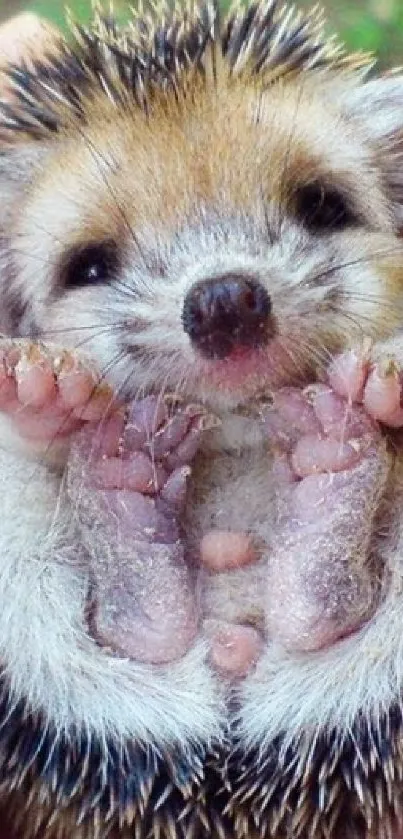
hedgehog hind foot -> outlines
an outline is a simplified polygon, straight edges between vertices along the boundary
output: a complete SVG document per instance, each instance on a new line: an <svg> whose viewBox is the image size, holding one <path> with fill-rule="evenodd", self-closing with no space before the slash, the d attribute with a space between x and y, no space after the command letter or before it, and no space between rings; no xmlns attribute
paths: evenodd
<svg viewBox="0 0 403 839"><path fill-rule="evenodd" d="M116 423L115 416L98 425L89 424L77 435L70 454L68 468L68 484L70 497L80 519L81 532L90 560L90 573L92 581L92 601L90 611L90 630L100 644L136 661L162 665L182 657L194 642L198 627L198 614L191 572L180 533L179 518L186 495L186 484L191 470L190 461L196 452L210 417L198 406L171 406L164 400L151 396L130 404L123 423Z"/></svg>

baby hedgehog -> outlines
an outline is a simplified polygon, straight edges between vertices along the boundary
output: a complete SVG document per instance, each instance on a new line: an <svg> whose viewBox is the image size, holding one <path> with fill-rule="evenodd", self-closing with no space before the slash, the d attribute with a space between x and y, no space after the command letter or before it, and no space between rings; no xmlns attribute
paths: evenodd
<svg viewBox="0 0 403 839"><path fill-rule="evenodd" d="M7 96L0 108L0 466L2 478L0 550L0 791L20 838L49 839L396 839L403 834L403 457L401 448L403 341L403 75L370 78L371 57L347 54L335 40L325 38L319 13L302 15L274 0L233 7L225 18L215 0L140 8L124 28L98 10L89 29L75 27L38 61L6 69Z"/></svg>

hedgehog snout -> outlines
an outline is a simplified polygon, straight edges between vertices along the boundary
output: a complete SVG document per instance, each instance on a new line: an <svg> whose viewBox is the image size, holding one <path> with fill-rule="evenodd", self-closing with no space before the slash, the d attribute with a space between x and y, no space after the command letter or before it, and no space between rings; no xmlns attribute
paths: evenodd
<svg viewBox="0 0 403 839"><path fill-rule="evenodd" d="M263 285L252 276L235 273L227 273L222 275L201 280L195 283L186 295L182 313L183 326L193 345L202 356L209 359L222 359L228 356L237 348L256 348L266 345L274 333L274 322L270 297Z"/></svg>

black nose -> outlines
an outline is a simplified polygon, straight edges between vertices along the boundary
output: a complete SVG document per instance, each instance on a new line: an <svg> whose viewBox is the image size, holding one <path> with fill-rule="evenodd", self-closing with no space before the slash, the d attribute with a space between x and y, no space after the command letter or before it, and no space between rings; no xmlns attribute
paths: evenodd
<svg viewBox="0 0 403 839"><path fill-rule="evenodd" d="M193 344L204 357L212 359L225 358L237 347L257 347L265 345L274 332L274 324L271 314L271 300L266 290L255 278L229 273L220 276L200 281L191 288L185 299L182 316L183 325Z"/></svg>

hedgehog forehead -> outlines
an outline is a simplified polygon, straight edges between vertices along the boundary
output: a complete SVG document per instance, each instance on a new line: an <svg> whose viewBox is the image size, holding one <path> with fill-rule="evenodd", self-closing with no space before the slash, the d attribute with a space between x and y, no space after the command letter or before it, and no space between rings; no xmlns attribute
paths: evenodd
<svg viewBox="0 0 403 839"><path fill-rule="evenodd" d="M359 80L370 64L370 56L363 54L347 55L337 40L324 36L322 16L316 10L304 15L277 0L262 0L243 8L234 4L223 21L218 0L203 0L197 3L178 0L170 8L162 3L143 14L142 9L133 12L131 21L122 29L115 21L97 14L89 29L73 27L73 43L60 42L54 51L29 69L25 66L10 68L10 75L16 94L14 104L3 103L0 126L36 136L60 130L72 116L85 120L85 100L98 89L115 105L133 100L147 112L156 90L171 90L177 95L191 95L198 80L207 87L215 87L223 79L259 79L262 85L268 86L278 79L327 71L334 76L352 76Z"/></svg>
<svg viewBox="0 0 403 839"><path fill-rule="evenodd" d="M117 109L101 95L95 98L88 113L88 126L74 127L54 137L53 152L32 191L26 218L28 227L32 208L33 217L46 218L46 228L53 231L52 243L83 244L89 239L115 238L120 242L128 232L127 218L133 230L152 229L164 236L173 234L192 222L200 209L214 210L217 219L227 220L232 213L243 212L253 217L262 203L280 205L286 211L298 186L318 180L328 186L336 186L351 197L361 215L371 221L384 221L384 208L376 171L368 165L367 152L357 136L330 108L326 111L323 99L307 88L302 94L298 82L284 87L276 84L262 95L254 87L234 86L210 96L204 91L180 107L164 93L147 118L138 107Z"/></svg>

